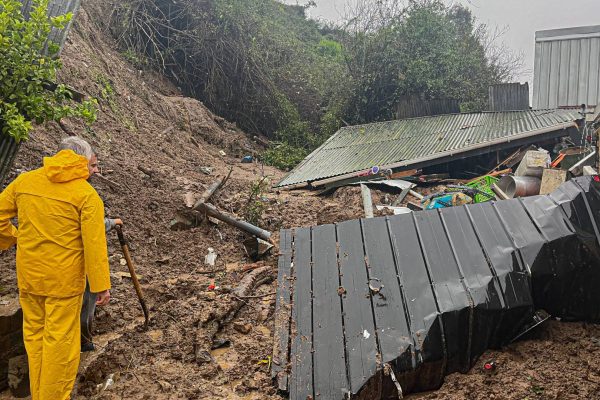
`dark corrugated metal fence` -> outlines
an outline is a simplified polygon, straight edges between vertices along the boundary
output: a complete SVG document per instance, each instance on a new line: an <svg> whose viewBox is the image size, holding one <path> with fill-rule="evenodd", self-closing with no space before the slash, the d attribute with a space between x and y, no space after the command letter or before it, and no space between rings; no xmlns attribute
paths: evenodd
<svg viewBox="0 0 600 400"><path fill-rule="evenodd" d="M446 114L451 114L460 113L460 106L458 101L453 99L433 99L425 100L417 96L405 96L401 98L396 106L396 112L395 119L402 119L426 116L432 116Z"/></svg>
<svg viewBox="0 0 600 400"><path fill-rule="evenodd" d="M550 195L479 204L379 218L348 221L337 224L282 231L281 235L274 363L274 374L282 391L289 391L291 400L360 398L369 399L398 398L398 389L391 378L395 377L404 393L434 389L440 386L445 375L457 371L466 372L486 349L501 346L519 335L532 320L536 309L544 309L553 315L568 319L600 320L600 254L598 225L600 216L600 195L594 181L585 177L566 183Z"/></svg>
<svg viewBox="0 0 600 400"><path fill-rule="evenodd" d="M0 133L0 185L4 182L8 175L16 157L20 144L16 142L14 138L10 136ZM0 120L0 129L2 126L2 120Z"/></svg>
<svg viewBox="0 0 600 400"><path fill-rule="evenodd" d="M489 111L506 111L527 110L530 108L529 103L529 87L528 83L521 84L519 83L507 83L503 84L491 85L489 88Z"/></svg>

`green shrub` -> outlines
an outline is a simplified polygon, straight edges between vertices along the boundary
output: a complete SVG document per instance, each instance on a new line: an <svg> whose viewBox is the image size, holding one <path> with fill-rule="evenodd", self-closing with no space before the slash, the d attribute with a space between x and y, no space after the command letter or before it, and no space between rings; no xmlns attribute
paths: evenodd
<svg viewBox="0 0 600 400"><path fill-rule="evenodd" d="M39 124L48 121L57 121L65 117L80 117L90 124L94 122L96 117L95 101L89 101L77 104L72 101L72 94L63 84L51 89L56 79L56 72L62 65L57 56L59 46L55 43L47 40L52 28L63 29L72 18L71 14L48 18L47 13L49 0L34 0L28 21L21 12L22 3L17 0L0 0L0 124L3 134L8 134L18 141L28 139L33 122Z"/></svg>
<svg viewBox="0 0 600 400"><path fill-rule="evenodd" d="M319 53L322 55L337 59L341 58L343 53L342 45L338 42L333 40L325 39L321 39L317 47Z"/></svg>
<svg viewBox="0 0 600 400"><path fill-rule="evenodd" d="M270 182L266 176L251 183L249 192L249 196L244 211L244 217L246 221L254 225L259 226L266 208L266 204L263 198L264 194L269 190Z"/></svg>
<svg viewBox="0 0 600 400"><path fill-rule="evenodd" d="M272 148L263 153L262 157L265 164L273 166L286 171L290 170L294 167L306 157L308 153L306 149L292 146L285 142L277 144Z"/></svg>

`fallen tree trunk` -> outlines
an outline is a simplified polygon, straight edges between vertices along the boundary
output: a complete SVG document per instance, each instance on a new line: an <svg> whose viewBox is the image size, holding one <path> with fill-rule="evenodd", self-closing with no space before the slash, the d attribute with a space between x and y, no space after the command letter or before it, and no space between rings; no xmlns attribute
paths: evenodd
<svg viewBox="0 0 600 400"><path fill-rule="evenodd" d="M230 295L230 302L222 307L218 308L209 314L207 319L199 323L195 340L195 358L197 363L201 364L213 361L211 354L211 350L215 335L224 325L230 322L239 310L245 303L243 299L248 297L253 290L259 286L265 283L271 282L274 278L271 267L262 267L251 272L242 279L239 286L234 289Z"/></svg>
<svg viewBox="0 0 600 400"><path fill-rule="evenodd" d="M201 208L202 204L206 203L213 196L216 191L226 183L230 176L232 172L232 168L231 167L228 174L224 179L219 179L212 183L204 192L199 200L194 204L193 209L197 211Z"/></svg>

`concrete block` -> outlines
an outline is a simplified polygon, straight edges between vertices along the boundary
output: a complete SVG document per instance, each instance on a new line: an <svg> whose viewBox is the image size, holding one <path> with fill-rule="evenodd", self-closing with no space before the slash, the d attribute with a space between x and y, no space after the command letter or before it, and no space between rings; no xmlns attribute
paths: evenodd
<svg viewBox="0 0 600 400"><path fill-rule="evenodd" d="M515 172L515 176L529 176L541 178L543 173L544 168L548 166L551 160L548 153L544 151L535 151L531 150L526 153L523 159Z"/></svg>
<svg viewBox="0 0 600 400"><path fill-rule="evenodd" d="M548 194L552 192L557 189L560 185L566 181L567 171L559 169L544 169L542 177L542 180L539 194Z"/></svg>

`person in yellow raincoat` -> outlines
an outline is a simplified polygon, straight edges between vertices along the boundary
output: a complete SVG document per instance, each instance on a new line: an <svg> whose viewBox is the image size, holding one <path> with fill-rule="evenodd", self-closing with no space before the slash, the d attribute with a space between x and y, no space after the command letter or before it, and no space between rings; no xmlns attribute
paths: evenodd
<svg viewBox="0 0 600 400"><path fill-rule="evenodd" d="M45 157L42 168L21 174L0 194L0 249L6 249L17 244L16 263L20 301L23 312L23 335L29 363L29 372L32 400L68 400L76 378L80 355L80 313L87 275L91 291L97 294L97 305L108 304L110 297L110 281L104 224L104 209L102 201L93 187L87 182L87 178L97 170L97 161L90 145L82 139L74 137L65 139L61 144L61 151L51 157ZM18 221L18 229L10 222L15 216Z"/></svg>

